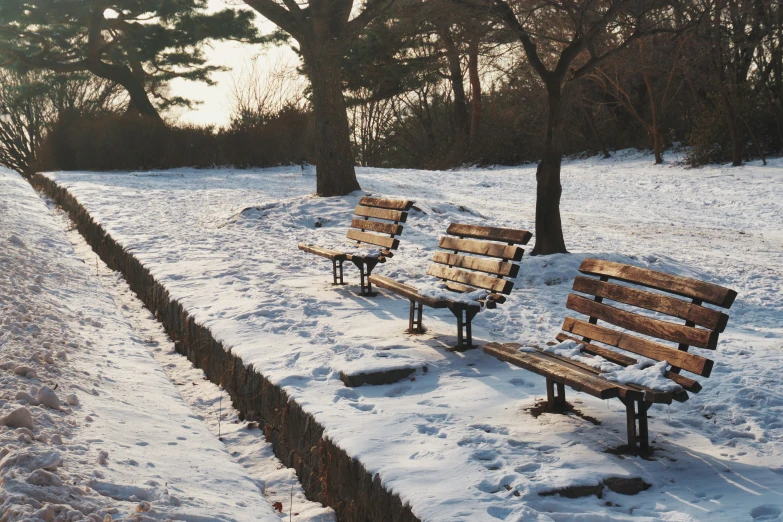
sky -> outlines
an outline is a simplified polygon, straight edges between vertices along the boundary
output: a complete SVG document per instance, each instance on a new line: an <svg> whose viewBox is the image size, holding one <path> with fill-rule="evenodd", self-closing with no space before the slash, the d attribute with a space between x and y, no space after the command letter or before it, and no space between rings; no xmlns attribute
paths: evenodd
<svg viewBox="0 0 783 522"><path fill-rule="evenodd" d="M264 73L277 66L282 62L296 64L298 60L294 52L287 46L279 47L245 44L234 42L215 42L206 51L210 65L217 65L228 67L229 71L213 73L212 78L217 85L209 86L203 83L178 79L171 82L171 93L202 102L191 109L179 109L173 114L180 123L207 124L223 125L228 123L232 107L231 96L232 81L239 80L243 70L247 70L255 59L258 63L258 70ZM238 0L209 0L209 11L216 11L228 8L247 8L246 4ZM276 27L258 14L256 24L265 33L269 33Z"/></svg>

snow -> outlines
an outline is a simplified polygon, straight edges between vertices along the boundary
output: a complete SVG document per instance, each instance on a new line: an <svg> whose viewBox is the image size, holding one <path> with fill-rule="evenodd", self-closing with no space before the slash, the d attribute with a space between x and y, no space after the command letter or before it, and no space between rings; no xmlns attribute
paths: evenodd
<svg viewBox="0 0 783 522"><path fill-rule="evenodd" d="M187 404L91 272L92 268L77 258L60 225L33 189L17 174L0 169L0 365L0 517L3 521L154 520L280 521L263 492L265 482L252 479Z"/></svg>
<svg viewBox="0 0 783 522"><path fill-rule="evenodd" d="M637 384L655 390L665 392L676 392L683 388L664 376L671 366L667 361L658 362L634 355L639 360L636 364L626 367L611 362L600 356L584 354L581 349L579 344L574 341L567 341L543 348L544 352L551 353L577 361L599 370L602 378L623 384Z"/></svg>
<svg viewBox="0 0 783 522"><path fill-rule="evenodd" d="M348 286L332 286L330 262L297 250L297 243L341 242L360 196L368 193L415 200L396 256L374 271L411 284L423 277L440 235L451 221L533 230L535 198L535 165L435 172L385 169L358 169L363 191L339 198L314 198L314 170L296 167L259 170L180 170L150 174L65 172L47 174L69 190L111 236L133 253L189 312L231 351L281 387L326 428L326 436L358 460L425 520L746 520L778 517L783 501L783 348L783 230L783 161L687 170L671 162L655 167L650 156L628 150L607 161L593 158L564 163L562 213L569 255L524 258L509 301L475 316L475 342L500 341L540 347L553 340L566 314L565 299L583 258L596 257L712 281L740 292L716 352L693 350L716 360L711 377L698 379L705 388L686 402L651 408L650 430L656 458L618 457L604 451L624 443L625 407L618 401L602 401L568 390L568 397L583 413L603 423L597 427L575 416L545 414L535 419L526 410L543 397L544 379L475 350L459 354L445 350L456 343L455 321L449 310L425 310L426 335L407 335L408 301L382 291L375 299L358 296L358 272L347 267ZM428 372L397 384L347 389L338 378L345 365L373 367L379 352L426 364ZM572 500L537 493L574 485L591 485L613 476L641 478L653 487L633 497L616 494ZM231 219L247 207L266 208L261 219Z"/></svg>
<svg viewBox="0 0 783 522"><path fill-rule="evenodd" d="M611 381L623 384L637 384L655 390L665 392L675 392L681 390L680 386L664 376L671 366L668 362L662 361L652 364L649 362L645 361L623 368L618 368L605 372L601 376Z"/></svg>
<svg viewBox="0 0 783 522"><path fill-rule="evenodd" d="M402 282L415 287L418 291L420 295L437 299L444 299L464 303L470 305L483 306L483 301L479 301L489 296L489 292L484 290L477 290L472 292L460 293L449 290L443 280L430 276L425 276Z"/></svg>

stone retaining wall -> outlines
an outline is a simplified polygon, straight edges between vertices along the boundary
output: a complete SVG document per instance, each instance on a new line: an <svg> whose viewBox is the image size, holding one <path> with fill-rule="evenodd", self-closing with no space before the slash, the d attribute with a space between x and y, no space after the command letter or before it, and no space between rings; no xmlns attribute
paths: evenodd
<svg viewBox="0 0 783 522"><path fill-rule="evenodd" d="M175 341L176 349L206 373L211 381L224 387L231 396L233 404L248 421L257 421L268 441L272 443L275 454L286 466L294 468L309 499L328 505L336 511L338 520L348 522L419 521L398 496L384 489L378 475L372 476L362 464L323 436L324 428L320 425L280 388L271 383L259 372L248 366L214 339L209 329L197 324L184 308L161 286L135 257L127 252L102 229L72 195L46 176L34 174L32 184L50 197L68 213L82 235L94 250L109 267L123 274L130 287L164 326L169 336Z"/></svg>

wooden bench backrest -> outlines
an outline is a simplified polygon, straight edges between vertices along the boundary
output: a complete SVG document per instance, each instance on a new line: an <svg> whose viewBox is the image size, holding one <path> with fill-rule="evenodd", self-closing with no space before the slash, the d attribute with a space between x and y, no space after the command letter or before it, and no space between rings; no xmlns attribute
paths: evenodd
<svg viewBox="0 0 783 522"><path fill-rule="evenodd" d="M520 261L525 250L516 245L526 245L532 236L529 231L452 223L447 230L447 235L440 238L439 247L444 250L435 252L432 263L428 269L428 274L446 281L450 289L460 292L467 292L482 289L501 294L509 294L513 287L513 282L502 278L516 278L520 266L514 261Z"/></svg>
<svg viewBox="0 0 783 522"><path fill-rule="evenodd" d="M725 328L729 317L725 313L701 305L707 303L726 309L730 308L737 294L733 290L701 281L615 262L586 258L579 267L580 272L594 277L576 276L572 289L591 298L573 293L568 295L567 308L588 316L588 322L567 316L561 329L566 333L581 337L581 341L588 343L585 350L622 365L635 364L637 360L610 348L616 348L658 361L667 360L672 366L668 376L685 388L696 392L701 387L694 381L679 375L680 369L705 377L709 376L713 366L712 360L688 352L689 346L713 350L717 347L718 336ZM669 316L685 323L659 319L627 310L628 306L637 307ZM629 283L667 293L651 292L618 283ZM604 299L628 305L623 309L604 303ZM647 338L633 335L627 331L658 339L654 341ZM578 339L562 334L557 339ZM688 299L681 299L668 294Z"/></svg>
<svg viewBox="0 0 783 522"><path fill-rule="evenodd" d="M351 226L347 234L347 238L358 243L365 243L380 247L386 250L396 250L399 245L399 240L394 236L399 236L403 230L401 223L406 222L409 211L413 205L413 201L377 198L365 196L361 198L354 212L355 216L352 221Z"/></svg>

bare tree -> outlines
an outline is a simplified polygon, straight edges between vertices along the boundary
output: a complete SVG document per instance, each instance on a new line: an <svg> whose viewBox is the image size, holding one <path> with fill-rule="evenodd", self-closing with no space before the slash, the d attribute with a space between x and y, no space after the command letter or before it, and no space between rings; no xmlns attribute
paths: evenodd
<svg viewBox="0 0 783 522"><path fill-rule="evenodd" d="M121 94L121 89L115 84L93 77L75 76L67 77L36 71L20 74L0 68L0 112L7 112L7 117L0 121L0 165L13 169L25 176L31 176L40 145L48 132L63 114L95 115L119 110L127 101Z"/></svg>
<svg viewBox="0 0 783 522"><path fill-rule="evenodd" d="M515 34L524 49L525 55L546 89L548 102L548 116L543 155L537 170L536 227L536 243L532 253L542 255L567 252L563 235L560 211L562 188L560 173L562 157L562 127L570 93L574 84L606 59L623 50L639 38L657 32L665 16L659 0L453 0L464 5L468 3L489 10Z"/></svg>
<svg viewBox="0 0 783 522"><path fill-rule="evenodd" d="M672 98L679 90L678 86L682 83L681 51L688 38L664 38L661 35L640 40L618 59L613 60L604 67L596 67L588 76L590 80L610 96L643 126L654 154L656 164L663 164L662 153L664 142L667 109ZM646 104L639 98L644 96L642 90L635 88L639 84L643 85L643 90L646 94Z"/></svg>
<svg viewBox="0 0 783 522"><path fill-rule="evenodd" d="M287 108L294 108L304 110L308 104L305 94L305 81L297 71L295 66L280 58L266 72L259 66L258 59L251 60L237 73L231 76L230 94L232 121L256 123L266 117L277 114Z"/></svg>

